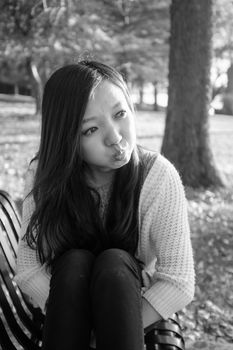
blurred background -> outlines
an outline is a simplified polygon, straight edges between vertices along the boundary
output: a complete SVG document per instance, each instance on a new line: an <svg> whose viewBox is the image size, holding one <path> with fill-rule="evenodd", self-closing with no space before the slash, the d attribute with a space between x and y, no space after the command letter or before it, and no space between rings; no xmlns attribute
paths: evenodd
<svg viewBox="0 0 233 350"><path fill-rule="evenodd" d="M0 188L6 190L16 201L21 212L25 171L39 145L41 102L44 84L53 71L63 65L77 62L82 59L95 59L116 67L123 75L129 86L135 105L138 142L148 148L160 151L175 164L181 175L186 190L196 266L197 280L195 300L181 314L188 349L233 349L233 268L232 264L233 228L233 0L111 0L1 0L0 5Z"/></svg>

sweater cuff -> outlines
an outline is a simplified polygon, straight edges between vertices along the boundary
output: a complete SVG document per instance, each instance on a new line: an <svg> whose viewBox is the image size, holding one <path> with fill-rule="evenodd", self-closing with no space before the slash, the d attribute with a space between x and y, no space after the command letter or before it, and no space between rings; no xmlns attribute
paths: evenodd
<svg viewBox="0 0 233 350"><path fill-rule="evenodd" d="M163 319L167 319L173 315L176 312L182 309L189 303L190 303L193 297L192 295L189 296L185 294L172 284L165 281L158 281L147 290L143 295L143 296L152 306L162 317Z"/></svg>
<svg viewBox="0 0 233 350"><path fill-rule="evenodd" d="M22 292L28 296L30 301L34 307L40 307L43 313L45 313L46 302L48 298L49 294L50 286L50 280L51 276L45 273L40 275L40 279L36 273L28 278L22 274L17 275L13 278L18 285Z"/></svg>

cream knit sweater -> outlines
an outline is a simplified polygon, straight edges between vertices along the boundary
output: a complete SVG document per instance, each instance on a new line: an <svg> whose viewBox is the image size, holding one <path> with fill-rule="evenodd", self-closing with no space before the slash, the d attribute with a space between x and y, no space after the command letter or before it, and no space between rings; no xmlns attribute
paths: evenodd
<svg viewBox="0 0 233 350"><path fill-rule="evenodd" d="M136 257L144 263L145 267L142 274L144 284L142 294L160 315L165 319L184 307L192 300L194 293L194 268L189 226L188 222L186 201L183 186L176 170L172 164L161 155L158 155L145 180L141 190L139 204L139 223L140 235ZM22 291L30 297L32 303L45 311L45 304L49 294L50 274L39 261L35 251L30 248L24 240L20 240L17 261L17 271L15 279ZM21 237L23 237L34 209L34 202L31 195L24 200ZM25 195L29 193L33 184L34 171L33 166L29 170L26 177Z"/></svg>

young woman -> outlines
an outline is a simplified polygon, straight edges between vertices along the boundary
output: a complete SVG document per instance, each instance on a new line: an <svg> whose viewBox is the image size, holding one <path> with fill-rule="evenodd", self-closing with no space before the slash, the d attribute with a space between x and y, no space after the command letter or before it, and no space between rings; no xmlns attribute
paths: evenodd
<svg viewBox="0 0 233 350"><path fill-rule="evenodd" d="M23 210L22 237L19 245L16 280L23 292L29 295L34 305L39 305L46 315L43 336L43 349L77 349L88 350L92 333L95 337L97 350L143 350L144 329L162 318L166 319L191 301L194 293L194 271L186 204L183 187L179 176L172 164L161 155L136 147L135 118L134 111L127 87L122 77L115 69L100 63L83 61L77 64L62 67L51 76L45 87L42 106L42 119L41 140L39 150L28 169Z"/></svg>

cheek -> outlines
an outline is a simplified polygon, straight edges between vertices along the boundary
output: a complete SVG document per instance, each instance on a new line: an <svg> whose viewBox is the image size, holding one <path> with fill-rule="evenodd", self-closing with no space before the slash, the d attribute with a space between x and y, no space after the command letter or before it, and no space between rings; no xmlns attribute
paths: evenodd
<svg viewBox="0 0 233 350"><path fill-rule="evenodd" d="M82 156L85 161L96 159L96 158L100 152L100 145L98 144L98 140L95 140L94 138L91 140L86 140L82 142L81 143Z"/></svg>
<svg viewBox="0 0 233 350"><path fill-rule="evenodd" d="M82 141L81 144L81 150L83 159L86 161L86 160L89 156L90 153L91 155L91 148L89 143L85 141Z"/></svg>
<svg viewBox="0 0 233 350"><path fill-rule="evenodd" d="M126 138L130 143L135 144L136 142L136 129L134 119L129 119L123 129L123 133Z"/></svg>

